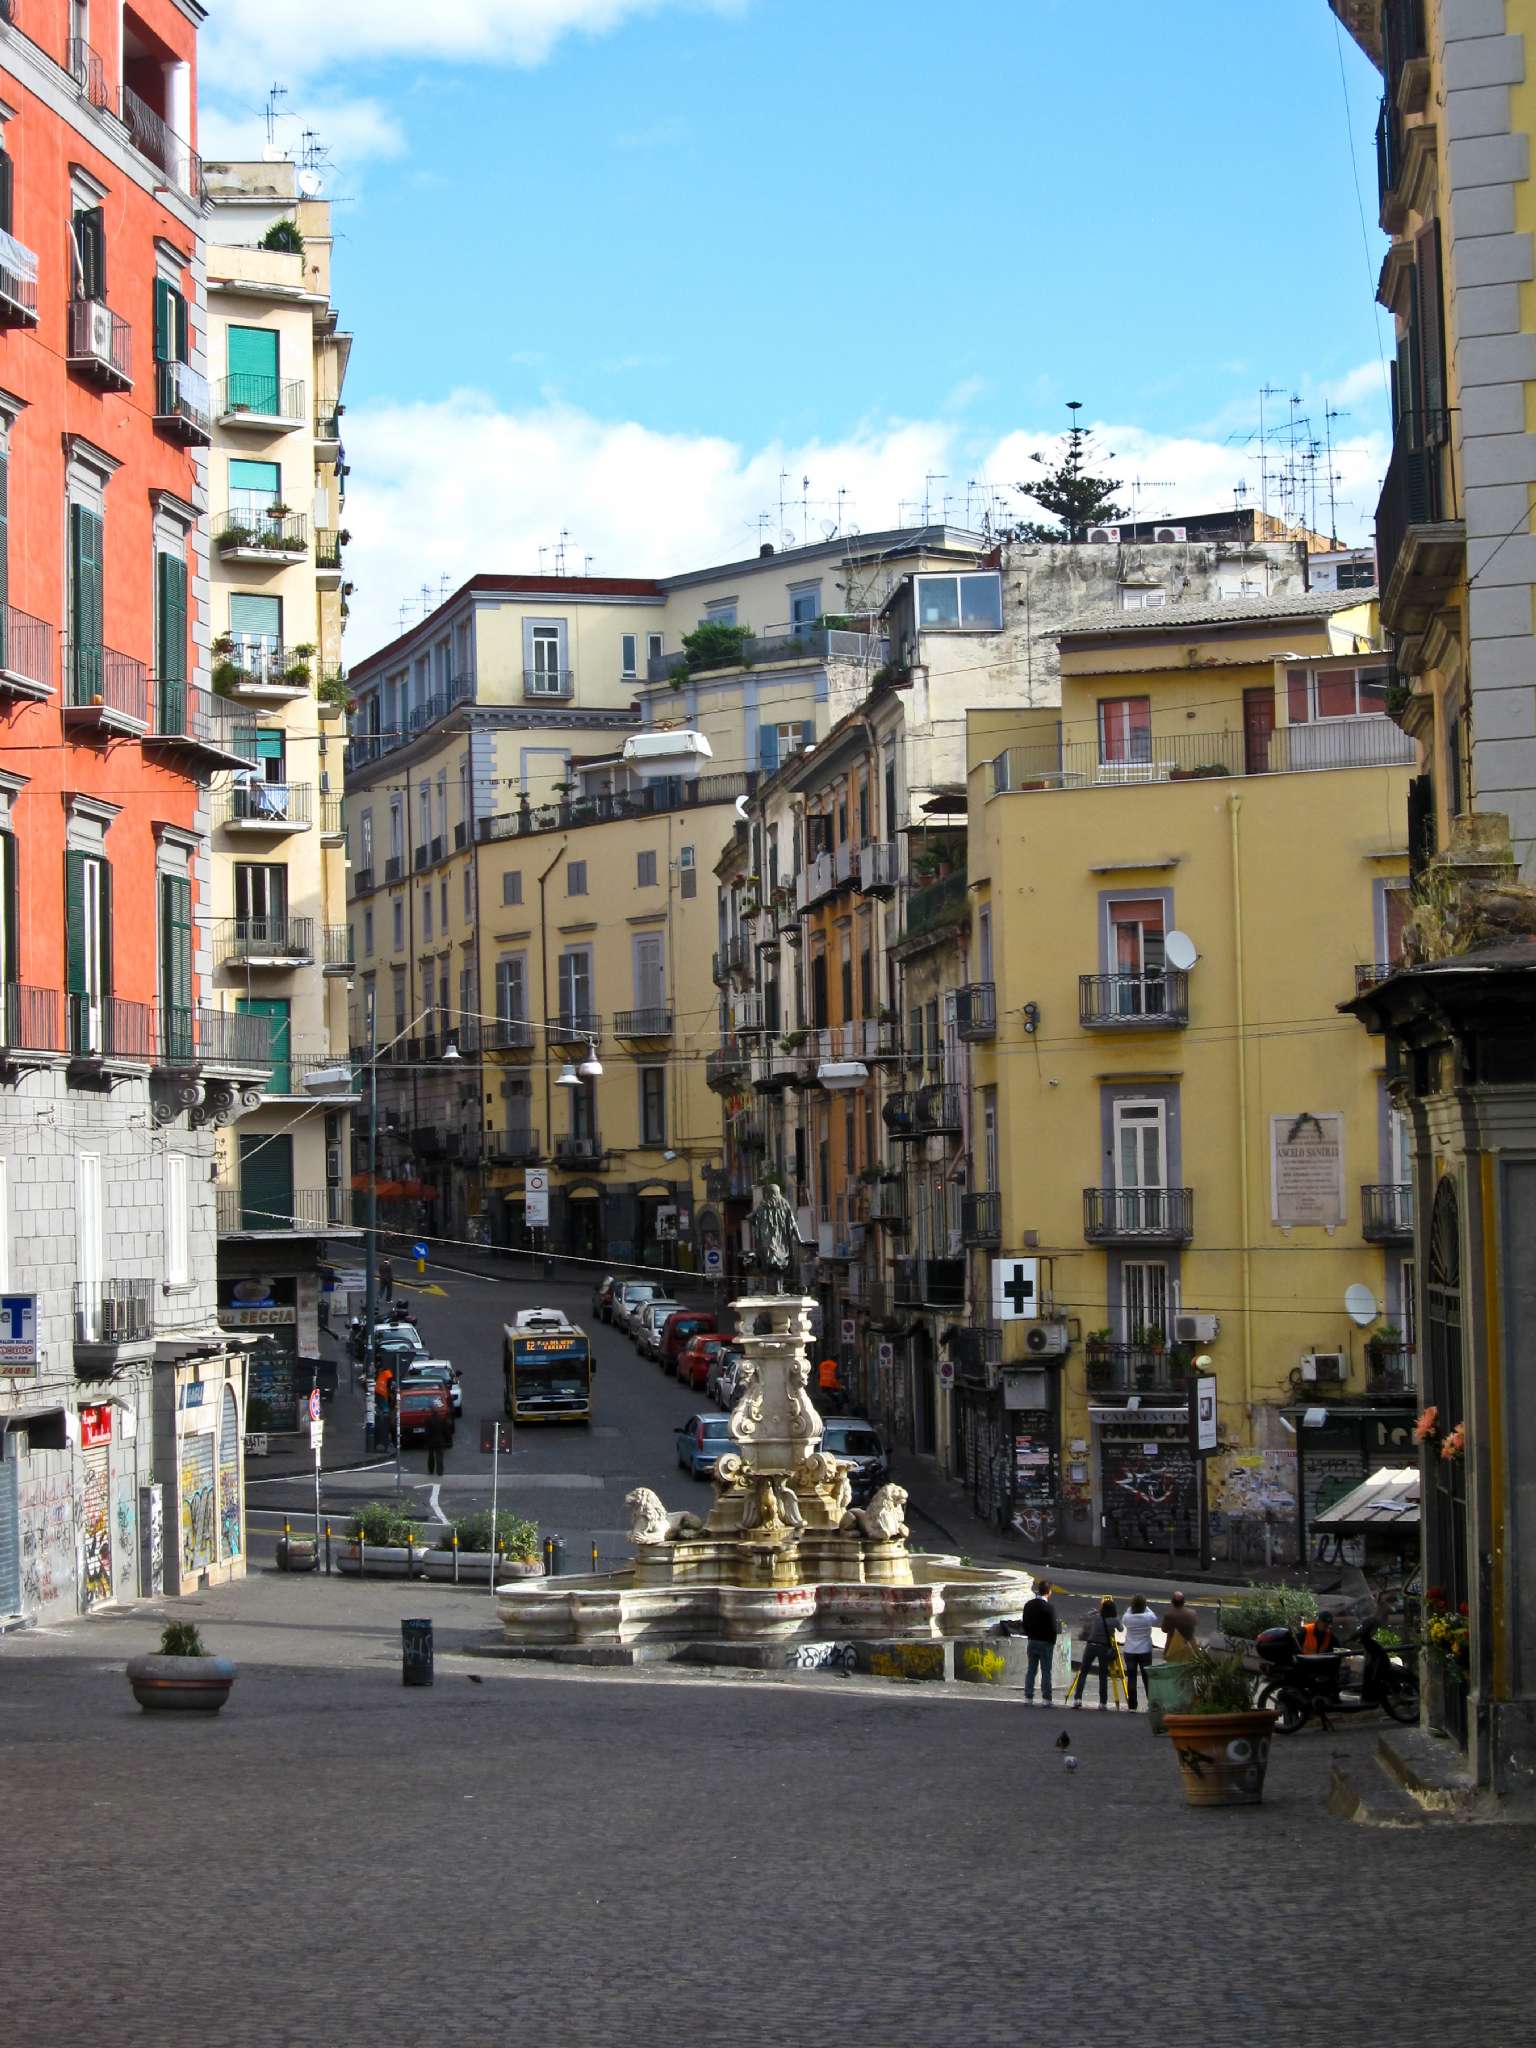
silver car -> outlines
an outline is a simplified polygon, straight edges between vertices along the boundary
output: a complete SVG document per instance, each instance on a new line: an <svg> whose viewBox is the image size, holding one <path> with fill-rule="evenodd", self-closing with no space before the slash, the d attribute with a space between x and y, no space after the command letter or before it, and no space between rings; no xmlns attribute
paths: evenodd
<svg viewBox="0 0 1536 2048"><path fill-rule="evenodd" d="M612 1324L633 1338L637 1333L636 1327L640 1311L651 1301L664 1296L665 1290L660 1282L645 1280L630 1280L620 1283L614 1290L612 1310Z"/></svg>
<svg viewBox="0 0 1536 2048"><path fill-rule="evenodd" d="M734 1346L723 1344L712 1361L706 1384L706 1393L726 1408L733 1406L737 1396L745 1354Z"/></svg>
<svg viewBox="0 0 1536 2048"><path fill-rule="evenodd" d="M661 1334L668 1318L682 1307L681 1303L669 1298L658 1298L647 1302L640 1311L635 1336L637 1348L642 1357L659 1359Z"/></svg>

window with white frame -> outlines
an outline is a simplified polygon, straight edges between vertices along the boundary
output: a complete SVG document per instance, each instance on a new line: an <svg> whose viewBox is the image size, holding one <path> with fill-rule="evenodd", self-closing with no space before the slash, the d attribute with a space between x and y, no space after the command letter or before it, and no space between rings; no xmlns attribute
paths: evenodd
<svg viewBox="0 0 1536 2048"><path fill-rule="evenodd" d="M1001 575L995 571L965 574L921 575L914 578L917 627L922 631L978 631L1001 630L1003 619Z"/></svg>
<svg viewBox="0 0 1536 2048"><path fill-rule="evenodd" d="M737 614L738 602L735 597L706 602L703 623L715 623L735 626L738 622Z"/></svg>
<svg viewBox="0 0 1536 2048"><path fill-rule="evenodd" d="M165 1279L168 1286L187 1286L192 1282L191 1264L188 1160L185 1154L172 1152L165 1157Z"/></svg>
<svg viewBox="0 0 1536 2048"><path fill-rule="evenodd" d="M636 677L638 670L638 635L632 632L626 632L621 635L621 677L628 679Z"/></svg>
<svg viewBox="0 0 1536 2048"><path fill-rule="evenodd" d="M1131 1344L1144 1344L1156 1336L1165 1338L1172 1332L1175 1303L1169 1267L1164 1261L1126 1261L1121 1268L1121 1297L1119 1305L1122 1325L1121 1340Z"/></svg>
<svg viewBox="0 0 1536 2048"><path fill-rule="evenodd" d="M1389 671L1379 664L1374 666L1331 668L1290 667L1286 670L1288 723L1295 725L1339 717L1385 716Z"/></svg>

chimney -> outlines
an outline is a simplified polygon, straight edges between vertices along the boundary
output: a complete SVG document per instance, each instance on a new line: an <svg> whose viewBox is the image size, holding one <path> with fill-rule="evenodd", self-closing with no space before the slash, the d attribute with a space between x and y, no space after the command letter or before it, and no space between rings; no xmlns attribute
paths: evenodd
<svg viewBox="0 0 1536 2048"><path fill-rule="evenodd" d="M775 554L775 546L771 543L765 542L761 544L759 552L760 559L771 557Z"/></svg>

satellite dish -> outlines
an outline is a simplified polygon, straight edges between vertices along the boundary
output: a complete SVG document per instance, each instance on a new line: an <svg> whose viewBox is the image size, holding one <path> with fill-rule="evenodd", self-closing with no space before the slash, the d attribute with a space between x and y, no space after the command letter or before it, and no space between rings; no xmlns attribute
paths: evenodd
<svg viewBox="0 0 1536 2048"><path fill-rule="evenodd" d="M298 190L304 197L311 198L319 197L323 191L323 181L318 172L311 168L305 168L299 172L297 180Z"/></svg>
<svg viewBox="0 0 1536 2048"><path fill-rule="evenodd" d="M1378 1312L1378 1304L1374 1293L1370 1287L1361 1283L1354 1283L1347 1288L1344 1299L1346 1311L1354 1323L1363 1328L1375 1320Z"/></svg>
<svg viewBox="0 0 1536 2048"><path fill-rule="evenodd" d="M735 801L735 814L738 819L745 821L748 816L748 801L746 795L739 795Z"/></svg>
<svg viewBox="0 0 1536 2048"><path fill-rule="evenodd" d="M1186 971L1194 965L1199 957L1197 948L1192 940L1186 933L1176 929L1167 933L1164 942L1164 951L1167 962L1178 971Z"/></svg>

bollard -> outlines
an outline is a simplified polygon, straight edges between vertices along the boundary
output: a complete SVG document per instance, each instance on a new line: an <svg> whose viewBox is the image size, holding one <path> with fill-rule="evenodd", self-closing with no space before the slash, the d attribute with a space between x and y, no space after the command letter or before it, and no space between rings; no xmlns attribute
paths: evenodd
<svg viewBox="0 0 1536 2048"><path fill-rule="evenodd" d="M544 1548L545 1576L554 1576L563 1574L565 1557L563 1539L557 1535L552 1535L546 1538Z"/></svg>
<svg viewBox="0 0 1536 2048"><path fill-rule="evenodd" d="M452 1581L456 1586L459 1582L459 1543L456 1530L451 1538L452 1566Z"/></svg>
<svg viewBox="0 0 1536 2048"><path fill-rule="evenodd" d="M359 1578L365 1577L366 1549L366 1541L360 1530L357 1539Z"/></svg>
<svg viewBox="0 0 1536 2048"><path fill-rule="evenodd" d="M433 1622L426 1617L401 1620L402 1652L402 1684L406 1686L431 1686L434 1681Z"/></svg>
<svg viewBox="0 0 1536 2048"><path fill-rule="evenodd" d="M594 1574L599 1572L599 1545L594 1541L591 1547L591 1567Z"/></svg>
<svg viewBox="0 0 1536 2048"><path fill-rule="evenodd" d="M415 1574L413 1530L408 1527L407 1534L407 1579L412 1578Z"/></svg>
<svg viewBox="0 0 1536 2048"><path fill-rule="evenodd" d="M332 1530L331 1525L327 1519L324 1530L325 1540L325 1571L327 1575L332 1575Z"/></svg>

